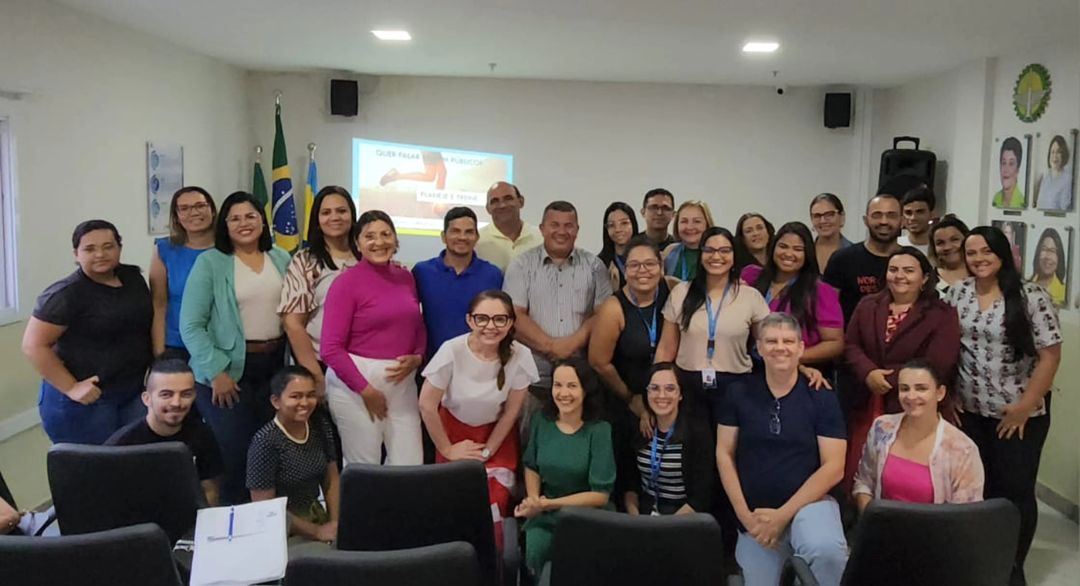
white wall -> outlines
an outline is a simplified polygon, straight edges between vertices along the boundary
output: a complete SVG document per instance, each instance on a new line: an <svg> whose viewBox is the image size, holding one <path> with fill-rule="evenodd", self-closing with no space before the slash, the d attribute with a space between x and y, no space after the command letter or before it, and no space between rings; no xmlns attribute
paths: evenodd
<svg viewBox="0 0 1080 586"><path fill-rule="evenodd" d="M872 148L874 156L871 182L877 186L881 152L892 147L892 139L897 136L914 136L921 139L920 148L934 152L941 163L935 189L944 200L938 204L939 211L947 210L972 221L982 217L978 195L984 191L986 172L983 151L984 136L989 132L992 109L990 105L993 59L981 59L934 76L919 79L899 87L875 91Z"/></svg>
<svg viewBox="0 0 1080 586"><path fill-rule="evenodd" d="M777 224L792 220L808 221L807 201L818 192L831 191L845 198L861 198L866 173L857 164L864 149L857 129L829 131L822 126L823 90L793 89L780 98L769 88L436 78L382 77L361 100L360 115L354 119L329 116L327 102L328 74L285 74L251 73L247 87L255 134L268 153L273 141L273 106L275 92L282 91L283 119L294 185L302 185L306 174L307 143L316 142L320 185L337 183L351 189L351 141L353 137L514 154L516 181L527 198L526 219L536 223L546 202L566 198L579 206L582 227L578 244L594 251L600 249L602 212L611 201L626 201L638 210L644 192L659 185L671 189L679 200L699 198L709 202L717 222L732 229L738 216L747 211L760 211ZM407 261L421 260L442 247L435 238L426 246L404 242L401 257Z"/></svg>
<svg viewBox="0 0 1080 586"><path fill-rule="evenodd" d="M244 105L243 73L239 69L42 0L0 0L0 90L27 90L31 95L20 101L0 99L0 116L9 116L15 136L18 226L19 293L23 315L28 314L39 291L74 269L69 234L76 223L96 216L114 221L124 238L124 261L148 267L152 243L147 231L145 143L149 140L177 142L185 146L185 180L220 194L247 184L250 171L247 166L248 122ZM24 360L19 348L24 322L0 326L0 424L37 406L37 378ZM32 505L44 500L44 442L39 427L0 443L0 465L21 504Z"/></svg>

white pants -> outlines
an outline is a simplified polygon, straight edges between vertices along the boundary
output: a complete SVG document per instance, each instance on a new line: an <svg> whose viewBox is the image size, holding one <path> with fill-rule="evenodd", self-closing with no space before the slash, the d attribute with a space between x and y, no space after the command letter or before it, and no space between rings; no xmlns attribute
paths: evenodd
<svg viewBox="0 0 1080 586"><path fill-rule="evenodd" d="M388 409L386 418L372 421L361 395L352 391L330 368L326 374L326 392L330 411L341 437L344 465L355 463L381 464L381 448L385 443L388 465L419 465L423 463L421 428L418 403L418 393L414 377L411 373L401 383L391 383L386 380L385 369L397 361L371 359L350 355L357 368L373 387L382 392L386 397Z"/></svg>

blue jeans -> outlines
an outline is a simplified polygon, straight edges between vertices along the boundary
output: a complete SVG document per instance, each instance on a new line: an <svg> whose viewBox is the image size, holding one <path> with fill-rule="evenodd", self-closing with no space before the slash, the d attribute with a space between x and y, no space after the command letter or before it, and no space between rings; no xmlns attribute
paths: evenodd
<svg viewBox="0 0 1080 586"><path fill-rule="evenodd" d="M789 527L781 537L775 550L766 548L758 543L753 537L743 532L739 533L736 548L736 559L743 571L745 586L778 586L784 561L792 555L797 555L808 563L814 575L822 586L839 586L848 558L848 552L837 502L831 498L827 498L805 506L796 514Z"/></svg>
<svg viewBox="0 0 1080 586"><path fill-rule="evenodd" d="M117 430L129 423L146 416L146 408L141 400L142 386L130 386L126 388L102 388L101 398L87 406L71 399L45 380L41 383L38 408L44 430L53 443L72 443L101 445Z"/></svg>
<svg viewBox="0 0 1080 586"><path fill-rule="evenodd" d="M247 353L243 375L237 383L240 389L238 402L231 408L218 407L212 403L212 387L200 383L196 385L197 392L196 403L199 413L212 430L222 455L225 470L221 493L221 504L240 504L250 500L250 495L246 487L246 473L247 453L253 434L274 417L274 410L270 402L269 382L271 377L284 366L284 349L266 353Z"/></svg>

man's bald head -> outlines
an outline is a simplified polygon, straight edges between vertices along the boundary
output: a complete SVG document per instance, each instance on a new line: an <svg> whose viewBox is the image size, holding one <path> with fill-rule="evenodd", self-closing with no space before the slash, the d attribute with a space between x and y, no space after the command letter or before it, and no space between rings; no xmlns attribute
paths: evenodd
<svg viewBox="0 0 1080 586"><path fill-rule="evenodd" d="M486 210L497 225L504 224L508 222L516 222L520 220L520 211L524 204L524 199L516 185L506 182L500 181L495 183L488 189L487 196Z"/></svg>

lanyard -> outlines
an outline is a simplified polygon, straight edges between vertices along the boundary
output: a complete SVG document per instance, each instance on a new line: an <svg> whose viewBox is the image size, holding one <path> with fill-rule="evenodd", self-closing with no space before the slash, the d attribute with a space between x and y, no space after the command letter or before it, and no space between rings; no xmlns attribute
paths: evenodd
<svg viewBox="0 0 1080 586"><path fill-rule="evenodd" d="M659 292L659 286L653 297L651 316L651 322L646 320L640 309L638 300L632 290L629 293L629 298L635 306L637 314L644 324L646 328L651 347L655 350L657 343L657 303Z"/></svg>
<svg viewBox="0 0 1080 586"><path fill-rule="evenodd" d="M625 279L626 270L625 269L625 262L618 254L614 254L614 261L616 265L621 276Z"/></svg>
<svg viewBox="0 0 1080 586"><path fill-rule="evenodd" d="M658 452L658 438L659 434L654 432L651 442L650 457L650 488L654 496L654 510L660 498L658 483L663 455L675 429L674 423L666 434L663 441L663 445Z"/></svg>
<svg viewBox="0 0 1080 586"><path fill-rule="evenodd" d="M727 296L732 284L729 282L725 287L723 294L718 304L715 314L712 310L711 298L706 291L706 307L708 319L708 334L707 357L710 362L715 354L715 336L719 316L722 309L723 303Z"/></svg>
<svg viewBox="0 0 1080 586"><path fill-rule="evenodd" d="M773 298L772 287L768 287L764 297L766 304L772 305L771 304ZM784 284L780 291L780 295L789 288L797 279L797 277L794 277Z"/></svg>

